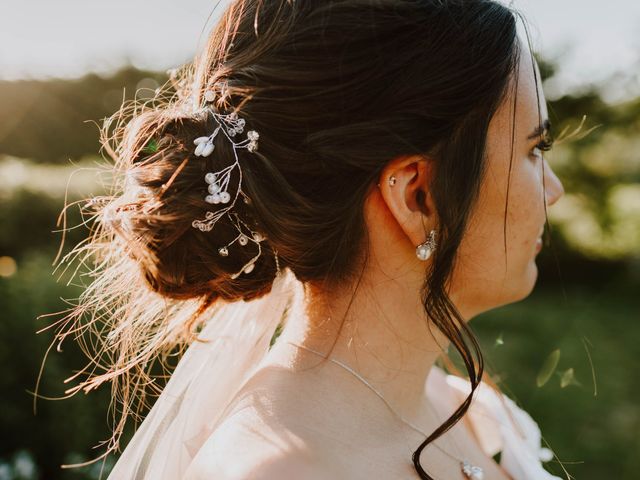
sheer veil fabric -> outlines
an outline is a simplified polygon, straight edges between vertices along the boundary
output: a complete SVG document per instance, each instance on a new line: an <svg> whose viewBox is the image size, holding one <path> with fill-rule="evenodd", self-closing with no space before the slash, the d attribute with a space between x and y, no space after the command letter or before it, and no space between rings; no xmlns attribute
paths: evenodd
<svg viewBox="0 0 640 480"><path fill-rule="evenodd" d="M198 335L198 339L208 342L194 341L186 350L162 392L117 461L107 480L181 480L195 456L219 423L223 420L227 408L243 385L257 369L269 350L270 342L279 323L285 321L289 306L303 295L303 287L290 270L284 268L275 279L270 293L256 300L221 303Z"/></svg>

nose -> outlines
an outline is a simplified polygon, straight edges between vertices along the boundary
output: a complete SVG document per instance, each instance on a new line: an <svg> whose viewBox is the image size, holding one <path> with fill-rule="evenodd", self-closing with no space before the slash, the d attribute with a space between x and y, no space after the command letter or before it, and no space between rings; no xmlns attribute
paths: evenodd
<svg viewBox="0 0 640 480"><path fill-rule="evenodd" d="M548 163L545 158L545 166L548 168L545 168L545 190L547 198L547 205L553 205L560 198L564 195L565 191L562 183Z"/></svg>

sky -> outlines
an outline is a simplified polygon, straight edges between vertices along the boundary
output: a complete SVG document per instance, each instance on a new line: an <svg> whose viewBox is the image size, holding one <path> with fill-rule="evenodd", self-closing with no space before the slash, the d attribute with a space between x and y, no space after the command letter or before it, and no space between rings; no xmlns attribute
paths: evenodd
<svg viewBox="0 0 640 480"><path fill-rule="evenodd" d="M190 60L206 39L206 34L216 19L210 15L217 3L227 4L229 0L107 0L0 0L0 79L63 77L77 77L87 72L108 73L127 63L140 67L161 70L172 68ZM513 0L512 5L523 13L530 23L534 49L544 58L561 58L561 67L555 80L544 87L548 99L585 87L592 83L607 85L604 94L606 99L613 102L640 95L640 0Z"/></svg>

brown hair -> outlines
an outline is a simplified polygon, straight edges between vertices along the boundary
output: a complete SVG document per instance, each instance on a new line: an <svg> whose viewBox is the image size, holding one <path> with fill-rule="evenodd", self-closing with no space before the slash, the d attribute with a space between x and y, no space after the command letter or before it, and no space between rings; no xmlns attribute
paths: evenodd
<svg viewBox="0 0 640 480"><path fill-rule="evenodd" d="M248 300L269 293L276 273L275 250L281 267L290 269L300 281L321 281L335 286L356 280L366 261L359 252L368 251L363 206L367 193L388 161L401 155L429 155L438 165L430 190L437 206L439 245L424 281L423 302L429 317L450 340L463 359L473 389L463 405L416 449L412 458L420 478L431 479L419 464L420 451L462 419L485 370L479 343L447 295L446 287L469 216L475 203L485 168L485 144L490 120L506 96L518 64L520 49L516 33L516 11L492 0L392 0L260 1L238 0L229 5L210 36L205 50L193 63L180 70L151 103L125 105L103 126L103 146L114 162L106 170L114 178L112 194L87 202L95 225L88 243L80 243L66 259L94 259L93 280L65 320L77 326L58 335L62 341L69 332L92 334L100 349L89 352L96 366L107 364L104 373L94 374L69 391L90 390L109 380L123 408L109 450L116 449L128 415L137 413L135 400L143 404L152 364L190 342L217 299ZM221 112L237 111L261 135L258 152L237 151L243 170L243 190L253 200L249 205L237 201L238 214L267 234L267 245L250 275L231 278L256 252L250 249L235 250L226 258L216 251L236 233L229 221L220 219L212 232L201 232L190 225L206 211L204 173L220 169L232 159L231 145L219 135L215 142L216 155L195 157L193 139L210 134L214 120L194 115L208 89L215 93L214 107ZM89 313L89 322L79 322Z"/></svg>

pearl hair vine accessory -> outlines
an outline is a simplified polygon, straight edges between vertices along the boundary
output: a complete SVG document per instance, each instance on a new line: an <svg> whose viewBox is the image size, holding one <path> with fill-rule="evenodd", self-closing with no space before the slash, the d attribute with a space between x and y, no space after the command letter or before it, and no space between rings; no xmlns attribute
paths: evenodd
<svg viewBox="0 0 640 480"><path fill-rule="evenodd" d="M265 235L252 229L244 222L240 218L236 212L231 211L234 206L238 196L242 196L244 202L249 205L252 201L242 190L242 170L237 153L237 149L244 148L251 152L257 152L259 135L255 130L248 130L246 139L236 142L231 138L243 132L246 124L245 119L239 117L237 113L221 114L215 111L209 106L205 106L204 111L213 116L218 125L210 135L198 137L194 141L195 146L194 155L201 157L208 157L215 151L214 140L221 131L233 146L234 162L218 171L208 172L204 175L204 180L207 184L207 194L204 199L208 204L221 204L226 206L215 211L207 210L204 218L193 220L192 226L204 232L211 231L219 219L226 215L231 223L236 228L238 235L230 242L218 248L218 254L222 257L227 257L230 253L228 248L236 242L243 247L251 243L258 245L258 253L254 256L237 272L230 276L235 280L240 274L253 272L255 263L263 251L260 242L266 239ZM237 167L239 179L233 195L228 191L232 171ZM213 91L207 90L204 95L205 100L208 104L216 99ZM276 250L274 250L277 271L280 271Z"/></svg>

